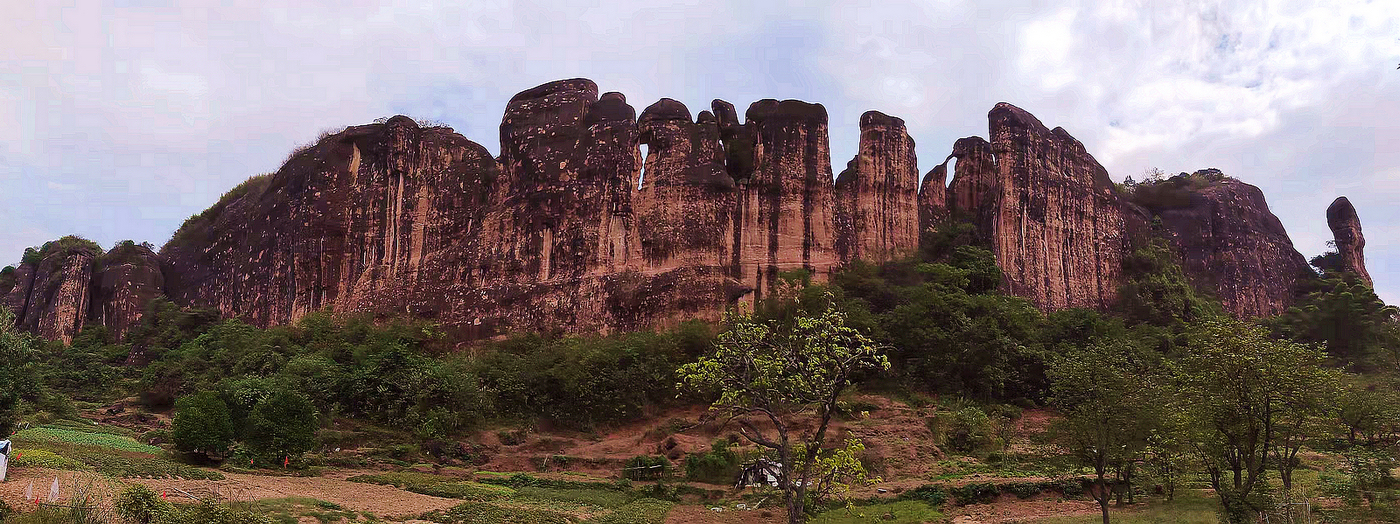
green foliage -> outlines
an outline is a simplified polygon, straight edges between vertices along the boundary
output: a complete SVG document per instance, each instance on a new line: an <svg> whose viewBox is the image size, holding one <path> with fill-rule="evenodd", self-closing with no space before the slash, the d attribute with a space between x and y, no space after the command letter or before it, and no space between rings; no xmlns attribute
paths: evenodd
<svg viewBox="0 0 1400 524"><path fill-rule="evenodd" d="M174 248L183 248L207 242L208 228L212 226L229 206L240 199L246 197L253 199L259 198L270 185L274 174L268 173L251 177L223 194L213 206L187 219L175 232L172 237L162 248L162 252Z"/></svg>
<svg viewBox="0 0 1400 524"><path fill-rule="evenodd" d="M662 524L666 521L666 517L674 505L672 502L647 498L643 498L628 503L608 513L586 520L584 524Z"/></svg>
<svg viewBox="0 0 1400 524"><path fill-rule="evenodd" d="M1265 329L1233 321L1210 321L1202 324L1193 336L1188 349L1176 368L1176 384L1190 426L1186 430L1198 460L1203 464L1221 501L1224 514L1230 522L1244 522L1264 509L1263 491L1265 474L1270 465L1270 456L1278 456L1282 435L1299 421L1325 413L1330 404L1329 399L1339 387L1340 378L1338 372L1322 367L1326 356L1317 347L1273 339Z"/></svg>
<svg viewBox="0 0 1400 524"><path fill-rule="evenodd" d="M1127 196L1130 201L1146 208L1154 214L1171 209L1189 207L1192 194L1210 186L1232 179L1218 170L1208 169L1189 173L1183 173L1167 178L1163 178L1164 174L1159 170L1155 170L1141 182L1132 182L1130 178L1123 187L1127 190Z"/></svg>
<svg viewBox="0 0 1400 524"><path fill-rule="evenodd" d="M791 519L802 520L807 496L819 501L838 492L845 498L851 486L868 482L864 468L857 458L864 447L857 441L849 441L845 447L823 456L826 432L841 394L850 386L856 372L889 370L890 364L879 346L857 329L846 325L846 315L830 304L816 316L799 316L790 323L763 322L741 314L728 315L729 328L715 339L715 352L677 370L683 388L718 396L711 404L713 413L726 413L735 417L762 416L776 428L777 436L767 435L745 419L738 420L744 438L777 453L782 467L780 483ZM780 415L805 412L814 407L820 421L812 434L789 433Z"/></svg>
<svg viewBox="0 0 1400 524"><path fill-rule="evenodd" d="M670 471L671 464L664 456L654 455L639 455L628 460L625 464L623 474L624 478L637 481L647 481L658 480L666 476Z"/></svg>
<svg viewBox="0 0 1400 524"><path fill-rule="evenodd" d="M169 503L161 500L155 492L143 485L138 484L129 487L122 492L115 501L114 507L119 517L129 524L154 524L167 517L172 513L173 509Z"/></svg>
<svg viewBox="0 0 1400 524"><path fill-rule="evenodd" d="M936 508L918 500L908 500L897 502L876 504L853 507L844 507L830 510L819 514L810 521L814 524L920 524L928 522L942 522L944 517Z"/></svg>
<svg viewBox="0 0 1400 524"><path fill-rule="evenodd" d="M181 399L176 405L176 410L171 429L172 440L178 450L188 452L197 452L209 456L222 456L233 442L234 436L234 425L227 405L214 391L202 391L192 396Z"/></svg>
<svg viewBox="0 0 1400 524"><path fill-rule="evenodd" d="M940 424L943 443L952 450L963 453L970 453L984 450L990 447L992 443L992 430L990 418L980 409L973 407L967 407L948 414L946 424Z"/></svg>
<svg viewBox="0 0 1400 524"><path fill-rule="evenodd" d="M248 431L245 442L254 453L269 463L275 463L284 458L298 456L302 453L311 450L315 442L315 432L319 425L319 414L309 400L299 393L288 391L277 391L256 406L249 415L247 421Z"/></svg>
<svg viewBox="0 0 1400 524"><path fill-rule="evenodd" d="M737 477L740 467L740 460L736 453L729 448L729 442L724 439L718 439L712 442L710 451L691 453L686 456L684 465L687 480L712 484L727 485L732 484Z"/></svg>
<svg viewBox="0 0 1400 524"><path fill-rule="evenodd" d="M1276 334L1301 342L1324 344L1329 354L1341 362L1357 364L1359 368L1369 370L1400 371L1400 332L1394 321L1398 309L1385 304L1370 287L1350 276L1309 282L1304 296L1290 309L1273 321L1272 326Z"/></svg>
<svg viewBox="0 0 1400 524"><path fill-rule="evenodd" d="M69 235L53 241L46 242L38 249L30 248L26 250L22 259L22 263L36 265L41 261L52 256L65 257L80 254L95 258L103 254L102 248L96 243L81 237Z"/></svg>
<svg viewBox="0 0 1400 524"><path fill-rule="evenodd" d="M1218 301L1203 295L1194 287L1181 268L1175 253L1167 241L1161 238L1155 238L1148 244L1123 259L1124 281L1119 291L1117 309L1129 324L1145 323L1150 325L1179 328L1186 324L1222 316L1223 309Z"/></svg>
<svg viewBox="0 0 1400 524"><path fill-rule="evenodd" d="M468 502L453 508L440 515L433 515L431 520L440 524L575 524L575 520L565 514L544 509L522 508L509 508L481 502Z"/></svg>
<svg viewBox="0 0 1400 524"><path fill-rule="evenodd" d="M62 429L50 427L37 427L20 431L12 437L16 440L31 443L68 443L82 446L104 448L120 451L153 454L159 454L163 451L158 447L142 444L127 436Z"/></svg>

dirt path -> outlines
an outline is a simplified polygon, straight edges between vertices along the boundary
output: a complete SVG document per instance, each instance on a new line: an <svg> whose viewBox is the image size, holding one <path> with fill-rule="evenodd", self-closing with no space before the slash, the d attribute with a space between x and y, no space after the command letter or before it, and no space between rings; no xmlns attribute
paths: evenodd
<svg viewBox="0 0 1400 524"><path fill-rule="evenodd" d="M226 479L221 481L200 480L146 479L129 479L128 482L137 482L148 486L158 492L167 492L171 498L184 497L176 489L183 490L196 497L215 495L225 500L245 501L270 498L307 497L334 503L348 509L370 512L382 517L405 517L435 510L443 510L462 504L460 500L423 495L387 486L358 483L323 477L286 477L225 473Z"/></svg>

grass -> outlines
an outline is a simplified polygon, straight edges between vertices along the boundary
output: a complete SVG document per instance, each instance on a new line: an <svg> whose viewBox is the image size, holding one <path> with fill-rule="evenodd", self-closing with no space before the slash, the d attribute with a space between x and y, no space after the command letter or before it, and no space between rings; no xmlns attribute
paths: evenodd
<svg viewBox="0 0 1400 524"><path fill-rule="evenodd" d="M824 512L809 521L812 524L917 524L927 522L940 522L944 517L942 513L924 502L911 500L890 503L856 507L848 509L844 508ZM891 519L884 518L892 515Z"/></svg>
<svg viewBox="0 0 1400 524"><path fill-rule="evenodd" d="M313 518L321 524L357 522L382 522L370 513L358 513L333 503L310 498L296 497L288 498L268 499L246 502L236 502L229 505L232 509L249 512L270 518L275 524L297 524L304 518Z"/></svg>
<svg viewBox="0 0 1400 524"><path fill-rule="evenodd" d="M563 513L540 509L509 508L482 502L468 502L441 513L426 515L424 519L443 524L578 524L578 519Z"/></svg>
<svg viewBox="0 0 1400 524"><path fill-rule="evenodd" d="M120 442L108 440L125 438L112 435L99 435L97 440L76 439L65 433L79 433L49 430L31 434L44 428L23 431L15 437L16 452L19 456L15 464L73 470L93 470L107 475L125 478L172 478L220 480L224 477L219 473L179 463L158 455L164 452L155 447L156 453L124 450L120 447L78 443L83 442L97 442L101 443ZM37 441L34 435L41 435Z"/></svg>
<svg viewBox="0 0 1400 524"><path fill-rule="evenodd" d="M586 520L586 524L663 524L674 503L652 499L640 499L621 506L613 512Z"/></svg>
<svg viewBox="0 0 1400 524"><path fill-rule="evenodd" d="M31 443L63 443L76 444L84 446L108 448L120 451L154 454L164 453L161 448L140 443L129 436L107 433L70 429L62 429L55 427L39 427L24 430L17 433L13 438L16 442Z"/></svg>
<svg viewBox="0 0 1400 524"><path fill-rule="evenodd" d="M1128 509L1122 509L1110 506L1109 510L1111 520L1116 523L1127 524L1214 524L1219 523L1216 511L1218 507L1217 499L1198 492L1186 492L1178 491L1175 500L1170 502L1162 501ZM1057 517L1034 520L1035 524L1096 524L1102 521L1101 515L1097 513L1068 517Z"/></svg>

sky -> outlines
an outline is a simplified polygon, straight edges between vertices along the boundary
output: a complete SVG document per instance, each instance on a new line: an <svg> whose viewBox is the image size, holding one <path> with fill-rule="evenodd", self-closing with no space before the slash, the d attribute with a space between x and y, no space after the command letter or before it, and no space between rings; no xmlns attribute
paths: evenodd
<svg viewBox="0 0 1400 524"><path fill-rule="evenodd" d="M326 131L398 114L439 121L499 154L498 127L505 103L516 93L555 79L590 77L605 91L621 91L638 111L664 96L681 100L696 114L717 97L742 108L763 97L821 102L828 110L835 173L857 150L859 114L872 109L905 118L924 172L943 160L958 137L987 134L986 112L998 101L1010 102L1075 135L1118 181L1154 168L1173 173L1211 167L1261 187L1300 252L1309 258L1327 249L1326 208L1336 196L1348 196L1363 222L1368 267L1382 299L1400 303L1400 10L1393 0L1320 1L1062 0L1040 2L855 0L804 3L711 0L666 6L654 1L528 2L63 0L6 2L0 25L0 265L18 261L24 248L71 233L109 246L124 238L163 244L182 221L249 176L277 170L290 151Z"/></svg>

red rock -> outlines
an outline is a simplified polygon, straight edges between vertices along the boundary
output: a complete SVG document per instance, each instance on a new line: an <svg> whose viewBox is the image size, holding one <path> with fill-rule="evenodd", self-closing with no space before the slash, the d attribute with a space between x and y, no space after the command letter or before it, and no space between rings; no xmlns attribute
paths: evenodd
<svg viewBox="0 0 1400 524"><path fill-rule="evenodd" d="M1188 206L1157 210L1161 223L1179 250L1184 270L1202 287L1212 290L1222 301L1227 311L1238 317L1249 318L1277 315L1293 304L1299 278L1310 274L1306 260L1297 252L1278 218L1269 209L1263 194L1256 186L1221 176L1219 181L1191 192Z"/></svg>
<svg viewBox="0 0 1400 524"><path fill-rule="evenodd" d="M883 262L910 255L917 249L920 229L919 179L913 141L907 133L903 120L874 111L862 114L859 152L837 179L835 185L837 231L836 250L841 261L864 260L874 262Z"/></svg>
<svg viewBox="0 0 1400 524"><path fill-rule="evenodd" d="M99 258L93 281L93 292L88 321L107 327L118 341L134 326L139 323L150 301L164 292L164 280L158 256L147 246L127 242L119 244Z"/></svg>
<svg viewBox="0 0 1400 524"><path fill-rule="evenodd" d="M1343 269L1356 275L1368 285L1372 285L1372 280L1365 266L1364 257L1365 242L1360 221L1354 208L1347 198L1343 196L1336 199L1328 208L1326 213L1328 224L1334 236L1334 242L1341 259Z"/></svg>

